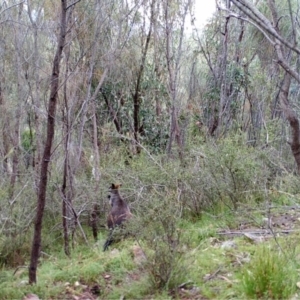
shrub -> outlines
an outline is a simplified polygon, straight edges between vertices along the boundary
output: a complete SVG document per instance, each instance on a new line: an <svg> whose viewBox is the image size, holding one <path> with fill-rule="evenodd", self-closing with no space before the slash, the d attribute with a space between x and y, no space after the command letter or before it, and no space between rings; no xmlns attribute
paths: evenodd
<svg viewBox="0 0 300 300"><path fill-rule="evenodd" d="M147 203L147 207L141 205L139 208L139 219L137 216L134 222L131 222L131 228L144 251L146 255L146 260L144 264L144 268L149 275L152 285L158 289L170 289L178 285L183 282L185 276L184 267L182 261L182 241L181 232L177 225L180 215L180 208L175 201L175 199L171 199L167 196L163 199L150 198L152 199Z"/></svg>
<svg viewBox="0 0 300 300"><path fill-rule="evenodd" d="M215 204L220 201L231 206L235 209L237 208L239 203L247 203L251 199L253 194L262 194L265 189L268 169L264 168L264 163L260 157L260 151L252 147L243 144L242 137L238 136L235 136L221 141L213 147L209 145L204 163L202 175L203 197L209 199L205 201Z"/></svg>

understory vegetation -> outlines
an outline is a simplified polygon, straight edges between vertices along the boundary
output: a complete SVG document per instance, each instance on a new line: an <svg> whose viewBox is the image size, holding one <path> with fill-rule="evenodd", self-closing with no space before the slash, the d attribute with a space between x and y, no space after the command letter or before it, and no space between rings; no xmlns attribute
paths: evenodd
<svg viewBox="0 0 300 300"><path fill-rule="evenodd" d="M128 161L125 156L120 156L122 146L102 157L100 185L95 187L92 171L82 170L76 178L73 206L78 215L78 225L70 226L72 247L70 257L66 256L63 247L63 232L61 216L61 197L57 179L59 174L51 172L43 230L42 246L38 272L38 281L36 285L28 285L28 268L35 200L35 187L25 183L28 178L19 178L20 189L15 201L1 207L1 216L7 217L0 230L0 299L21 299L29 293L34 293L42 299L79 299L85 295L100 299L249 299L257 298L268 299L297 299L297 286L300 276L299 269L300 213L298 205L299 189L299 177L293 174L293 163L290 159L288 146L280 153L271 147L260 149L246 145L243 141L244 136L240 134L217 141L209 141L187 149L184 161L168 159L163 155L151 155L144 152ZM134 217L126 226L126 235L111 245L107 252L103 252L103 245L108 233L105 227L108 208L107 193L111 182L122 183L121 193L130 206ZM98 229L98 240L94 242L89 214L96 203L100 208L97 221ZM4 195L9 192L3 184L0 191Z"/></svg>

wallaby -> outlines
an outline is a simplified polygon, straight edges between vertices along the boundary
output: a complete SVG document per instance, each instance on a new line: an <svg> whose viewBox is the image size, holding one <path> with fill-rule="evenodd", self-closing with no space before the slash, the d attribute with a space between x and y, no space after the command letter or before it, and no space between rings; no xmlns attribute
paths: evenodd
<svg viewBox="0 0 300 300"><path fill-rule="evenodd" d="M108 247L113 241L113 236L112 238L114 228L123 224L123 222L129 219L132 215L130 211L129 207L122 197L121 196L119 192L120 184L112 184L110 188L110 193L109 197L111 208L111 209L107 218L107 225L110 231L109 235L104 245L104 251L106 251Z"/></svg>

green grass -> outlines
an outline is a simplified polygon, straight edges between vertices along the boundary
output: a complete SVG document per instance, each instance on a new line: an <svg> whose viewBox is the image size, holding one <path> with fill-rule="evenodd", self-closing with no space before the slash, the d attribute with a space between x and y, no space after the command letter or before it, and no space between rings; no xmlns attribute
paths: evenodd
<svg viewBox="0 0 300 300"><path fill-rule="evenodd" d="M205 214L199 220L180 220L177 225L182 234L181 245L175 249L180 252L180 268L174 268L175 275L175 284L169 283L164 287L157 289L151 283L151 271L147 263L135 264L132 248L136 243L133 238L128 238L115 244L106 252L101 251L105 240L106 232L100 233L100 240L95 244L90 236L89 240L90 246L78 242L69 259L55 244L53 252L48 252L48 256L42 256L38 271L38 284L31 286L26 284L28 279L27 268L19 268L14 275L15 269L1 268L0 273L0 299L20 299L29 293L35 293L42 299L51 299L66 298L67 292L79 295L85 291L86 287L91 287L96 284L100 286L101 293L98 299L119 299L123 296L127 299L194 299L201 297L208 299L252 299L256 298L267 299L289 299L296 293L296 283L299 277L298 265L295 260L300 254L300 247L298 247L300 236L296 234L291 237L278 239L284 253L280 252L275 241L271 239L261 244L256 244L243 237L225 237L217 234L217 230L223 227L228 229L233 222L234 214L223 211L217 219L209 213ZM152 249L147 248L149 244L141 241L141 246L145 251L151 253ZM225 240L233 240L233 247L223 247ZM178 287L185 282L189 283L182 288Z"/></svg>

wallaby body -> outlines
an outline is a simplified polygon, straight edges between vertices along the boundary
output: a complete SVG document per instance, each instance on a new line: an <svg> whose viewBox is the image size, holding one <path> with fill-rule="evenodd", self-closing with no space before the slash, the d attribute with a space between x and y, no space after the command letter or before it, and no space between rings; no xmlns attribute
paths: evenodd
<svg viewBox="0 0 300 300"><path fill-rule="evenodd" d="M121 196L119 192L119 189L120 185L111 184L110 191L109 200L110 198L111 209L107 218L107 225L110 230L110 233L108 238L104 246L104 251L107 250L108 246L113 242L112 233L113 235L113 229L117 226L118 226L122 225L124 221L128 220L132 215L130 211L129 207L122 197Z"/></svg>

